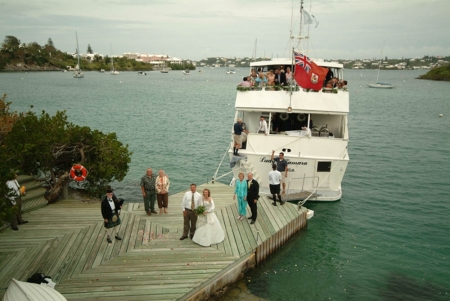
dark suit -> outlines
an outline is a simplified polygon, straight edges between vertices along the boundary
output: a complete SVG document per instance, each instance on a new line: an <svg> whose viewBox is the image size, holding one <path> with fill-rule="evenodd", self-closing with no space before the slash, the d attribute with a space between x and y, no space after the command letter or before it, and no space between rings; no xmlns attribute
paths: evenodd
<svg viewBox="0 0 450 301"><path fill-rule="evenodd" d="M278 73L280 74L275 74L275 84L278 85L285 85L286 83L286 74L283 72Z"/></svg>
<svg viewBox="0 0 450 301"><path fill-rule="evenodd" d="M250 187L247 190L247 201L250 207L252 216L252 220L255 221L257 217L257 203L254 201L259 199L259 185L257 181L253 179L252 178ZM247 186L248 188L248 183L249 181L247 179Z"/></svg>
<svg viewBox="0 0 450 301"><path fill-rule="evenodd" d="M103 218L104 219L108 219L110 222L113 216L114 215L108 200L106 196L101 203L101 210ZM120 210L122 206L124 201L123 199L119 200L114 194L112 198L115 204L116 211Z"/></svg>

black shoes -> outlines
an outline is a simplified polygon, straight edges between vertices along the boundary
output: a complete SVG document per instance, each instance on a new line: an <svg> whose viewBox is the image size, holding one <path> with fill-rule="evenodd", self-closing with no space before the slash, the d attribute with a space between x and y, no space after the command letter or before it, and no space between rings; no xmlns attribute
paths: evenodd
<svg viewBox="0 0 450 301"><path fill-rule="evenodd" d="M26 220L19 222L19 224L24 224L28 223L28 221L24 221Z"/></svg>
<svg viewBox="0 0 450 301"><path fill-rule="evenodd" d="M112 243L112 241L110 237L108 235L107 240L107 242L110 243Z"/></svg>
<svg viewBox="0 0 450 301"><path fill-rule="evenodd" d="M183 236L179 239L182 240L183 240L187 238L187 236Z"/></svg>
<svg viewBox="0 0 450 301"><path fill-rule="evenodd" d="M122 240L122 238L120 236L116 235L115 238L117 240Z"/></svg>
<svg viewBox="0 0 450 301"><path fill-rule="evenodd" d="M248 219L252 219L252 217L248 217Z"/></svg>
<svg viewBox="0 0 450 301"><path fill-rule="evenodd" d="M273 202L272 204L273 206L277 206L276 202Z"/></svg>
<svg viewBox="0 0 450 301"><path fill-rule="evenodd" d="M157 214L157 211L156 210L152 210L151 213Z"/></svg>
<svg viewBox="0 0 450 301"><path fill-rule="evenodd" d="M190 239L193 239L193 236L195 235L190 235Z"/></svg>
<svg viewBox="0 0 450 301"><path fill-rule="evenodd" d="M284 205L285 203L285 201L281 201L281 205Z"/></svg>
<svg viewBox="0 0 450 301"><path fill-rule="evenodd" d="M12 230L16 230L15 231L19 230L17 226L11 226Z"/></svg>
<svg viewBox="0 0 450 301"><path fill-rule="evenodd" d="M253 219L250 223L250 224L254 224L255 222Z"/></svg>

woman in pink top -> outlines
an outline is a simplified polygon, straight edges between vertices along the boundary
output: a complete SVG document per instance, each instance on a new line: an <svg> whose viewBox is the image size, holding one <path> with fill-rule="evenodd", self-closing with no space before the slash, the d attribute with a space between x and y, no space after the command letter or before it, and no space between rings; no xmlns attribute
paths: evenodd
<svg viewBox="0 0 450 301"><path fill-rule="evenodd" d="M168 213L167 209L168 205L168 195L170 183L168 176L164 173L163 169L159 170L159 174L157 177L155 182L156 186L157 199L159 210L160 208L159 214L163 214L162 213L164 209L164 213Z"/></svg>

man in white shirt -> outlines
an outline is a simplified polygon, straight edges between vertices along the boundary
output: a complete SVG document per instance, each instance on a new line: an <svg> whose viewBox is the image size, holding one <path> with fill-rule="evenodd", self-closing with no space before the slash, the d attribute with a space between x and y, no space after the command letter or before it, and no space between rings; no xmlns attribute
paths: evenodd
<svg viewBox="0 0 450 301"><path fill-rule="evenodd" d="M258 129L258 133L265 133L263 134L268 135L268 127L267 123L264 118L264 116L261 116L260 119L260 124Z"/></svg>
<svg viewBox="0 0 450 301"><path fill-rule="evenodd" d="M180 240L183 240L187 238L189 233L191 239L192 239L196 230L197 217L194 211L198 207L202 200L202 196L196 191L196 184L190 184L190 191L186 192L182 200L182 208L183 212L184 222L183 234Z"/></svg>
<svg viewBox="0 0 450 301"><path fill-rule="evenodd" d="M277 169L277 165L273 163L272 167L272 171L269 172L269 181L270 191L273 197L273 201L272 205L277 206L276 201L277 203L277 196L280 203L284 206L285 202L281 200L280 187L281 178L282 178L281 174Z"/></svg>

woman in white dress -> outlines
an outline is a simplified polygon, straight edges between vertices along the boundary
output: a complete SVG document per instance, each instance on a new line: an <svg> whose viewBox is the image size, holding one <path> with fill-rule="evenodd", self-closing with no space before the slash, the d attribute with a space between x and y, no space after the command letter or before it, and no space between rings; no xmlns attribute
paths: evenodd
<svg viewBox="0 0 450 301"><path fill-rule="evenodd" d="M196 230L194 236L192 240L196 243L203 246L209 246L212 244L217 244L223 241L225 236L224 232L218 219L214 212L215 205L213 200L211 197L209 189L204 189L203 194L202 203L198 205L204 206L206 210L202 216L198 216Z"/></svg>

